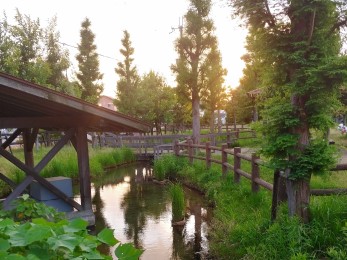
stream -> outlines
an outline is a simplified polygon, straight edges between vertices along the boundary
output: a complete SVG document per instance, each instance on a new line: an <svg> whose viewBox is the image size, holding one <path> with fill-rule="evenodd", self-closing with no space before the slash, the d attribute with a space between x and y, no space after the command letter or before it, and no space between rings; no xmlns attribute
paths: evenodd
<svg viewBox="0 0 347 260"><path fill-rule="evenodd" d="M173 259L208 259L208 242L207 238L212 209L208 207L203 195L185 187L186 213L186 222L184 226L178 226L172 227L171 222L171 203L168 191L168 185L164 185L156 184L151 181L152 173L152 168L150 164L146 163L138 163L115 169L110 170L108 175L97 181L92 184L92 199L96 220L95 231L98 232L105 227L113 228L115 237L123 243L131 242L137 247L145 250L140 259L156 259L160 260ZM105 254L110 254L110 248L104 247L99 249Z"/></svg>

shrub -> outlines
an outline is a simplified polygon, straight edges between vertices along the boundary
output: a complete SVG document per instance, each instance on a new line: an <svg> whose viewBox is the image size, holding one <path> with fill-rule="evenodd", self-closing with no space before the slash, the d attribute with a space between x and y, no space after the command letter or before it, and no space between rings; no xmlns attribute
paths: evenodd
<svg viewBox="0 0 347 260"><path fill-rule="evenodd" d="M36 202L29 198L28 195L23 195L16 203L17 208L11 211L0 211L0 255L1 259L67 259L112 259L111 256L102 255L97 249L99 245L104 244L111 246L117 245L115 251L115 255L120 259L138 259L142 253L142 250L135 249L132 244L122 244L115 238L111 229L104 228L97 236L93 236L88 233L87 227L88 223L81 219L75 219L71 221L63 219L56 222L49 222L52 216L60 218L61 215L51 208ZM16 222L8 217L13 216L21 222ZM44 218L35 218L40 215Z"/></svg>

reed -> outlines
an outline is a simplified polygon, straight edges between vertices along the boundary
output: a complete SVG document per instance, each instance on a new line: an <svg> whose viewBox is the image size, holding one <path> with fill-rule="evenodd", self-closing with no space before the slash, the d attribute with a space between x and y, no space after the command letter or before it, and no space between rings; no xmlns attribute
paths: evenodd
<svg viewBox="0 0 347 260"><path fill-rule="evenodd" d="M184 192L183 188L181 184L172 184L169 189L170 194L172 203L172 222L176 222L180 221L184 219L185 209L185 203Z"/></svg>

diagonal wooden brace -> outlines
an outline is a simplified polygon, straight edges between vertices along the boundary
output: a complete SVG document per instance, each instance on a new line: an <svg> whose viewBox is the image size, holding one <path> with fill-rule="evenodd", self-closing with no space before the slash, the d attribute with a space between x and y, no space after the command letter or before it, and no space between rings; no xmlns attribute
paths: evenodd
<svg viewBox="0 0 347 260"><path fill-rule="evenodd" d="M4 209L8 209L12 200L19 196L24 190L34 179L44 186L56 195L72 206L78 210L82 210L82 207L76 202L72 199L67 196L44 178L39 175L39 173L48 163L71 138L75 134L75 129L71 129L65 133L67 134L59 140L59 141L42 160L38 163L36 167L32 168L24 164L19 160L1 147L0 150L0 154L15 165L22 170L28 175L24 181L17 186L14 190L6 199L3 204Z"/></svg>

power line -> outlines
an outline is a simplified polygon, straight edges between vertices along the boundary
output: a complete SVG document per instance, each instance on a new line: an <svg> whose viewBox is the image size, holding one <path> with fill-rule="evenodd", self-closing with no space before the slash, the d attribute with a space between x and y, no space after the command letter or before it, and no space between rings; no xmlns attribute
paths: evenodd
<svg viewBox="0 0 347 260"><path fill-rule="evenodd" d="M119 61L119 60L115 58L113 58L109 56L103 54L97 53L96 53L98 56L106 58L120 62ZM78 47L65 43L61 42L58 41L58 43L64 46L66 46L76 49L78 49Z"/></svg>

